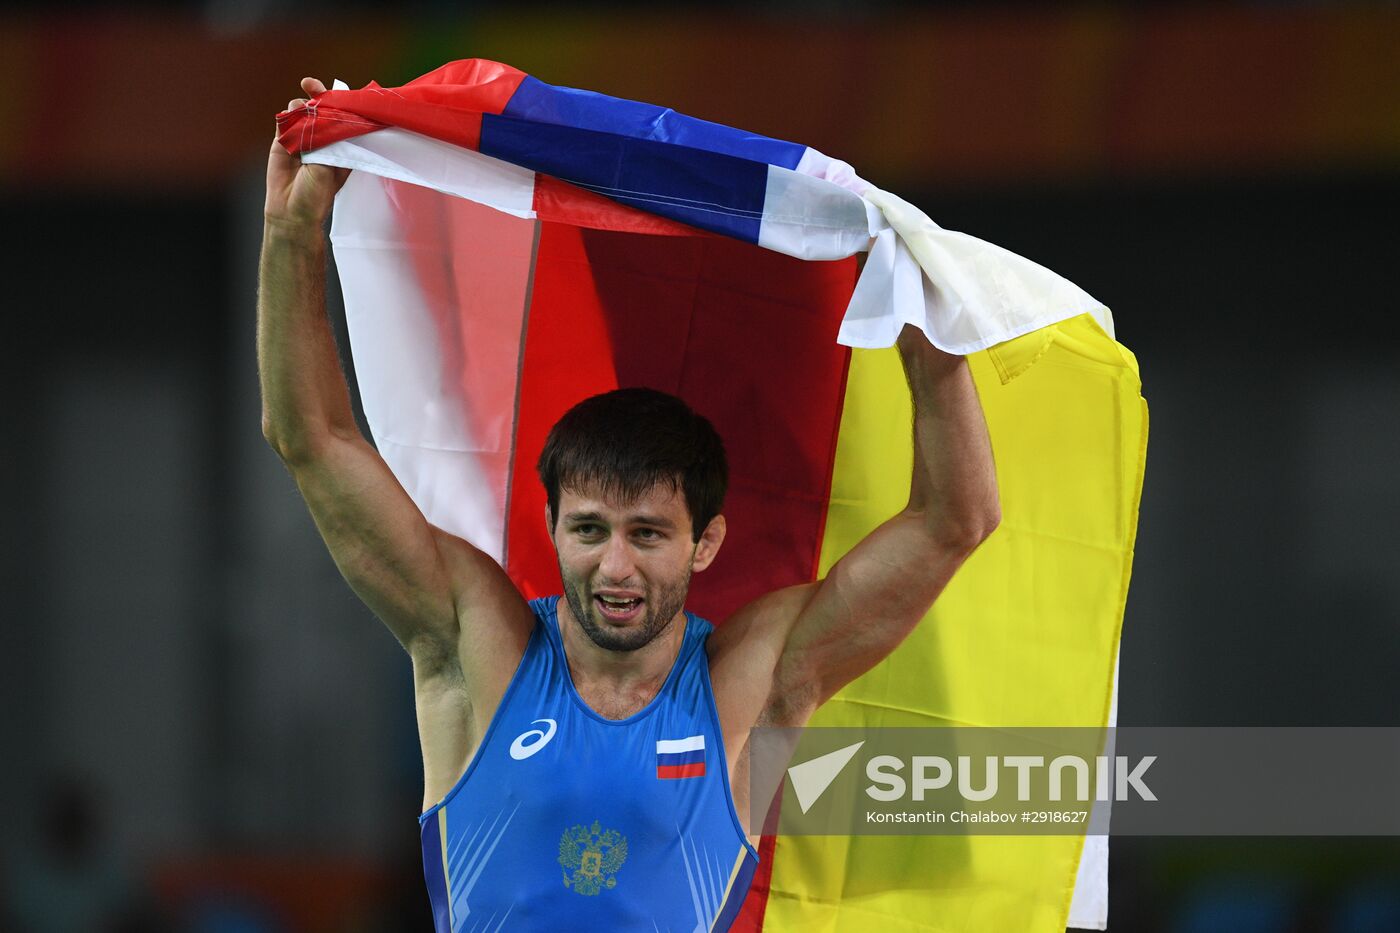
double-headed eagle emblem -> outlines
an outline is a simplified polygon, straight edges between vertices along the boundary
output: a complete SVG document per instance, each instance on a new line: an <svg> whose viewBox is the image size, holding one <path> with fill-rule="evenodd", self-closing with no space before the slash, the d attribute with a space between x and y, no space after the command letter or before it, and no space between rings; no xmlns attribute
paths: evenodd
<svg viewBox="0 0 1400 933"><path fill-rule="evenodd" d="M577 825L565 831L560 839L558 862L563 869L563 884L577 893L589 896L597 895L604 887L610 889L616 886L616 874L626 860L628 850L626 837L611 829L604 831L596 819L589 827Z"/></svg>

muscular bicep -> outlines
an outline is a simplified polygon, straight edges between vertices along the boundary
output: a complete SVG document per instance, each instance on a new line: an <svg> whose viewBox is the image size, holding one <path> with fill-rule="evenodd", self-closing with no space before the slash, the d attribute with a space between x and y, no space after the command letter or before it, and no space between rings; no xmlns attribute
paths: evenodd
<svg viewBox="0 0 1400 933"><path fill-rule="evenodd" d="M458 623L453 588L445 552L457 540L430 525L377 452L363 437L328 440L310 457L288 465L337 566L354 591L412 654L425 639L442 648L455 643Z"/></svg>
<svg viewBox="0 0 1400 933"><path fill-rule="evenodd" d="M930 535L920 516L905 511L881 525L835 564L794 620L775 673L775 693L802 696L805 705L813 709L888 656L913 630L975 547L977 543L942 541Z"/></svg>

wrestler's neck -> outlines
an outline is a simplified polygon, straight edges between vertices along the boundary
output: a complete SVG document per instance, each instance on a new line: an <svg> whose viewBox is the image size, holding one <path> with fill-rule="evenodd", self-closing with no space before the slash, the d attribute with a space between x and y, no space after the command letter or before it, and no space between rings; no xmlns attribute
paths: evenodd
<svg viewBox="0 0 1400 933"><path fill-rule="evenodd" d="M648 701L658 691L669 675L684 639L687 622L684 612L679 612L651 642L633 651L616 651L605 649L594 643L574 617L566 600L560 599L558 606L560 629L569 669L576 689L586 696L594 693L620 697L645 694Z"/></svg>

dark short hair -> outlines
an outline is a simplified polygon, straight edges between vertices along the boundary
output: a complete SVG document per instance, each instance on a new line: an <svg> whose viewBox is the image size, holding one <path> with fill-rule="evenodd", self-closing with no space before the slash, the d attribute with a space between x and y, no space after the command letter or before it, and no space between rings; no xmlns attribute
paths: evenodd
<svg viewBox="0 0 1400 933"><path fill-rule="evenodd" d="M727 464L722 440L710 422L672 394L646 388L622 388L587 398L569 409L550 430L536 467L545 488L552 522L557 520L561 488L598 490L606 497L633 501L662 481L682 490L692 522L692 534L695 541L721 509L727 486Z"/></svg>

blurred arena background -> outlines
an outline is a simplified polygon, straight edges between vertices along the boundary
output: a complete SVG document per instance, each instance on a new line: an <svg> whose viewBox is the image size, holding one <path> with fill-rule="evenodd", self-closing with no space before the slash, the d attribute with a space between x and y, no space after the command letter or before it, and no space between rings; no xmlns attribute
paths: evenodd
<svg viewBox="0 0 1400 933"><path fill-rule="evenodd" d="M304 75L397 85L452 58L494 57L549 81L636 98L817 147L922 207L939 223L1006 246L1067 276L1114 309L1121 340L1138 354L1152 418L1149 461L1121 659L1120 723L1138 725L1400 725L1400 309L1395 282L1400 243L1400 7L1393 3L1039 4L781 2L690 4L401 3L162 2L0 3L0 225L5 237L0 569L0 913L11 930L387 931L431 929L416 848L420 782L408 659L342 583L288 477L260 436L252 320L264 161L273 121ZM1356 932L1400 929L1400 847L1394 839L1123 839L1113 839L1110 930L1122 933Z"/></svg>

